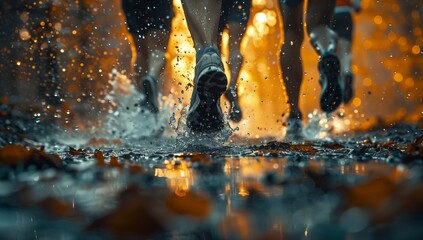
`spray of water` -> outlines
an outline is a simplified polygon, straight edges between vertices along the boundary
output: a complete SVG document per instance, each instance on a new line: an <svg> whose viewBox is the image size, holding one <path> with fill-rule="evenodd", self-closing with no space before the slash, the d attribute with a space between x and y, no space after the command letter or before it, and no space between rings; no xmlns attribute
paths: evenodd
<svg viewBox="0 0 423 240"><path fill-rule="evenodd" d="M113 70L111 76L110 84L112 85L112 91L107 95L106 99L112 106L105 120L105 123L101 134L108 138L121 139L127 142L144 138L149 138L160 137L165 132L169 116L170 109L167 107L171 104L165 104L161 101L158 102L161 106L159 114L152 113L146 109L141 108L139 104L143 99L145 97L135 89L135 87L127 77L115 70Z"/></svg>
<svg viewBox="0 0 423 240"><path fill-rule="evenodd" d="M306 126L303 131L304 135L307 139L314 140L320 139L323 140L330 140L333 134L341 133L347 130L344 121L342 114L332 113L333 114L320 113L316 108L313 112L308 114L308 118Z"/></svg>
<svg viewBox="0 0 423 240"><path fill-rule="evenodd" d="M201 151L217 149L221 147L228 139L239 128L232 129L227 120L225 123L224 128L220 131L209 133L202 133L192 132L187 126L186 122L188 110L188 106L182 109L180 118L177 120L173 114L170 121L171 126L177 134L177 148L183 151Z"/></svg>
<svg viewBox="0 0 423 240"><path fill-rule="evenodd" d="M111 140L120 139L127 145L142 146L146 139L150 145L153 138L158 145L165 143L168 148L172 147L166 139L169 140L174 137L176 132L176 151L200 151L220 148L227 140L238 128L232 129L226 120L225 126L223 130L212 133L194 133L187 127L186 122L188 107L183 108L181 104L173 104L170 97L165 104L159 97L160 113L156 114L140 107L140 103L144 98L143 94L139 93L129 79L124 75L114 69L110 75L110 83L112 87L112 91L106 96L106 100L110 103L111 107L101 126L93 129L97 138L103 138ZM180 112L180 116L177 120L174 111ZM174 105L174 109L170 108Z"/></svg>

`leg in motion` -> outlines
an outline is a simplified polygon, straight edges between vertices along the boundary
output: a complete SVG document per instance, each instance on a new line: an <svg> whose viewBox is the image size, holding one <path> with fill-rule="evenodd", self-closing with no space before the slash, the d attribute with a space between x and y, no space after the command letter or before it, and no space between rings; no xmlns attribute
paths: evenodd
<svg viewBox="0 0 423 240"><path fill-rule="evenodd" d="M242 111L239 103L238 88L237 84L239 79L239 73L244 59L241 50L241 42L247 26L250 14L250 9L252 4L252 0L245 0L241 1L236 0L226 1L223 5L221 22L219 28L219 32L223 33L223 29L228 29L229 35L229 44L228 42L229 56L230 80L228 89L225 93L225 97L230 103L229 119L235 122L239 122L242 118Z"/></svg>
<svg viewBox="0 0 423 240"><path fill-rule="evenodd" d="M302 134L302 114L299 105L299 98L303 75L303 67L300 53L304 37L303 24L303 1L298 1L292 3L280 3L283 20L284 39L280 55L281 67L283 74L283 78L290 108L290 112L287 123L287 131L286 135L289 137L294 136L298 136Z"/></svg>
<svg viewBox="0 0 423 240"><path fill-rule="evenodd" d="M145 95L145 99L141 102L141 106L153 113L159 112L158 95L158 90L157 83L164 69L166 62L165 54L170 34L171 22L173 14L172 9L172 2L169 0L148 0L144 1L138 0L122 0L122 6L126 17L128 29L131 34L135 47L136 51L133 55L134 60L134 68L136 79L136 85L138 90Z"/></svg>
<svg viewBox="0 0 423 240"><path fill-rule="evenodd" d="M353 6L349 5L342 5L335 7L335 12L332 20L331 27L337 34L339 38L338 43L336 54L340 60L341 70L340 74L341 76L341 87L343 95L343 102L346 104L350 102L354 94L353 87L353 79L354 77L351 71L351 46L353 31L353 23L352 16Z"/></svg>
<svg viewBox="0 0 423 240"><path fill-rule="evenodd" d="M342 94L340 82L340 65L339 60L335 53L337 45L337 34L329 27L332 17L335 5L335 0L308 0L306 21L307 19L307 30L312 44L316 51L320 57L318 65L320 76L320 82L322 89L320 99L320 107L325 112L330 113L336 110L342 102Z"/></svg>
<svg viewBox="0 0 423 240"><path fill-rule="evenodd" d="M194 86L187 118L187 125L193 132L215 132L224 128L224 119L220 104L220 98L226 90L227 80L219 51L217 47L218 43L218 27L222 1L220 0L183 0L182 3L187 22L188 27L194 42L194 47L196 51L196 62L194 82Z"/></svg>

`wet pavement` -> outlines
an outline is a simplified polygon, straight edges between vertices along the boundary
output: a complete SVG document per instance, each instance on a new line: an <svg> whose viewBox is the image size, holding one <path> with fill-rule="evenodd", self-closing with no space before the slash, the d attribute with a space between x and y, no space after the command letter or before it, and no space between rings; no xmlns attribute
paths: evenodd
<svg viewBox="0 0 423 240"><path fill-rule="evenodd" d="M242 140L234 138L219 147L198 149L188 146L181 147L179 140L173 138L145 139L132 146L98 140L86 145L53 144L45 145L32 141L18 140L19 144L2 144L0 154L0 239L242 239L420 239L423 235L421 227L423 219L423 129L415 124L398 124L391 126L378 127L368 131L333 135L331 139L293 142L268 140Z"/></svg>

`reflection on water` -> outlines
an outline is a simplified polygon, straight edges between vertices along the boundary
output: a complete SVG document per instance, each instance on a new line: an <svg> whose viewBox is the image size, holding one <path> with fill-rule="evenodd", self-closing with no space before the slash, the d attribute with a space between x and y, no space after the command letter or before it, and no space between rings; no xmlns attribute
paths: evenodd
<svg viewBox="0 0 423 240"><path fill-rule="evenodd" d="M227 158L225 162L224 169L225 175L230 179L232 179L231 183L227 185L227 190L232 193L235 193L242 197L248 197L251 190L260 192L266 195L281 194L281 189L268 188L263 183L265 180L266 176L279 177L283 177L287 160L288 159L270 159L263 157L244 157L242 158Z"/></svg>
<svg viewBox="0 0 423 240"><path fill-rule="evenodd" d="M373 236L373 229L385 226L403 230L393 219L404 217L420 209L421 185L421 167L418 159L421 140L410 131L403 131L410 135L395 136L400 143L391 142L391 137L361 137L333 143L316 141L299 144L277 142L255 145L229 145L203 152L184 152L176 153L146 144L144 149L77 149L55 146L55 150L64 163L56 168L39 169L35 166L0 165L0 213L10 217L10 208L23 218L10 223L0 218L0 237L9 238L9 228L20 228L24 235L36 230L38 238L59 238L63 236L79 237L85 235L87 229L93 229L95 235L103 233L109 236L120 236L135 230L136 236L152 236L157 233L162 237L176 239L192 239L199 234L215 239L330 239L337 235L339 239L388 239L383 231ZM67 231L51 231L51 227L59 220L63 221L58 229L66 227ZM141 227L134 223L153 222L154 227ZM0 163L8 153L3 149L0 153ZM170 140L169 146L176 144ZM414 221L403 220L410 224Z"/></svg>
<svg viewBox="0 0 423 240"><path fill-rule="evenodd" d="M311 158L299 164L288 158L254 157L226 157L213 174L218 177L213 179L221 182L212 186L219 186L219 190L211 189L210 183L205 183L203 179L209 180L208 173L199 167L198 163L209 165L216 161L207 154L177 154L173 159L165 160L153 170L156 177L166 177L168 189L181 196L190 191L196 191L212 193L219 192L219 196L209 196L215 199L213 208L220 211L221 220L216 223L220 235L226 238L248 239L252 236L261 237L265 236L276 239L280 239L284 236L300 237L298 232L302 232L302 237L308 237L316 232L315 225L327 222L333 213L340 205L340 199L336 195L323 193L319 189L317 180L312 176L308 175L308 171L319 172L328 172L339 180L338 184L344 184L348 185L363 182L363 179L388 178L395 182L403 181L409 177L409 169L403 165L392 165L385 161L359 162L346 160L330 162ZM341 215L341 226L326 226L328 231L344 231L342 228L356 232L363 230L368 224L368 216L363 210L357 208ZM344 221L359 221L353 226ZM281 205L277 203L281 197L286 205ZM299 198L293 202L286 199ZM271 208L266 205L273 204ZM330 176L326 176L330 182ZM266 216L266 221L262 218ZM326 233L322 233L324 237Z"/></svg>
<svg viewBox="0 0 423 240"><path fill-rule="evenodd" d="M353 162L347 165L343 164L335 167L330 171L344 175L351 175L364 176L369 177L369 176L373 177L392 176L395 180L400 180L407 177L409 173L409 171L404 165L400 165L394 166L390 164L385 161L377 161L373 162L365 163Z"/></svg>
<svg viewBox="0 0 423 240"><path fill-rule="evenodd" d="M257 191L268 196L271 195L278 195L282 194L282 188L276 189L271 187L267 187L264 183L267 177L282 179L284 175L285 167L288 161L287 159L270 158L260 157L244 157L242 158L225 158L221 171L226 177L225 185L224 193L229 196L249 197L249 191ZM204 164L211 164L209 155L201 154L187 155L183 154L177 155L172 160L164 160L163 163L155 167L154 172L154 176L159 177L163 177L167 179L167 185L171 190L181 194L188 191L194 186L198 188L199 183L197 182L198 174L202 174L192 166L200 162ZM192 158L185 161L185 157Z"/></svg>
<svg viewBox="0 0 423 240"><path fill-rule="evenodd" d="M164 177L167 179L167 183L168 187L178 195L182 195L190 190L191 186L195 185L195 174L190 166L191 164L187 161L183 161L176 159L171 160L164 160L164 167L155 168L154 176L159 177Z"/></svg>

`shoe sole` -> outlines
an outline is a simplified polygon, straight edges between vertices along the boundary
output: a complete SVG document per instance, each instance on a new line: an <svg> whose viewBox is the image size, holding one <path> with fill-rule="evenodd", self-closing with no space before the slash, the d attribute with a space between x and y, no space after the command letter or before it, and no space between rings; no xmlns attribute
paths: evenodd
<svg viewBox="0 0 423 240"><path fill-rule="evenodd" d="M224 123L223 115L220 108L220 98L226 90L227 78L224 72L219 67L211 66L198 75L201 77L198 80L196 88L198 97L201 102L195 108L190 110L187 121L188 127L195 132L211 132L223 129Z"/></svg>
<svg viewBox="0 0 423 240"><path fill-rule="evenodd" d="M157 113L159 112L158 107L155 103L154 96L155 95L154 92L152 84L149 80L145 79L142 83L143 88L146 99L146 103L148 104L148 110L149 110L153 113Z"/></svg>
<svg viewBox="0 0 423 240"><path fill-rule="evenodd" d="M323 89L320 98L320 106L323 111L328 113L332 112L337 109L340 105L342 101L342 96L341 87L339 83L340 71L340 65L339 61L336 56L332 55L328 55L330 56L325 56L319 64L319 68L322 72L325 77L326 77L327 81L326 87Z"/></svg>

